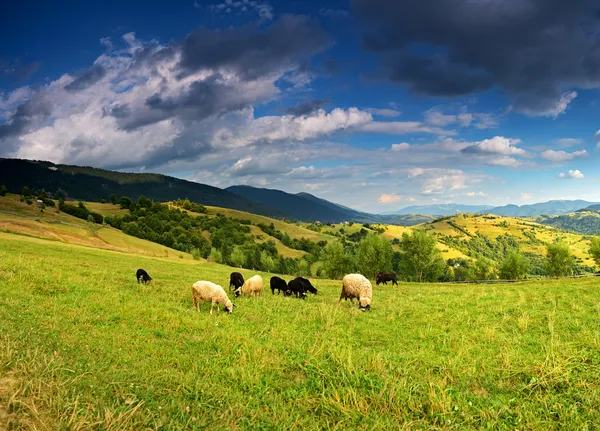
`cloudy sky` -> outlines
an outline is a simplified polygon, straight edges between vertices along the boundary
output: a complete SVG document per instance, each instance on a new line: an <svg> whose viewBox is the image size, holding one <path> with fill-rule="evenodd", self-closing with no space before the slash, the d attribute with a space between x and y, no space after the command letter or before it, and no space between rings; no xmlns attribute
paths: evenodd
<svg viewBox="0 0 600 431"><path fill-rule="evenodd" d="M416 204L464 203L497 205L580 198L600 201L598 157L600 82L600 6L597 0L401 0L300 1L222 0L119 2L46 2L25 0L0 4L0 155L137 172L157 172L221 187L239 184L310 193L364 211L385 212Z"/></svg>

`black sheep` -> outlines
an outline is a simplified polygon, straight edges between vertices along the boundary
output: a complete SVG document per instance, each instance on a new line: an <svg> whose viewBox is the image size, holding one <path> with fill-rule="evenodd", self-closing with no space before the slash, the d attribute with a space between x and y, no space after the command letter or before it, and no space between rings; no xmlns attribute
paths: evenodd
<svg viewBox="0 0 600 431"><path fill-rule="evenodd" d="M305 299L307 295L306 292L306 284L300 278L296 278L288 283L288 292L290 293L285 296L291 296L292 294L298 298Z"/></svg>
<svg viewBox="0 0 600 431"><path fill-rule="evenodd" d="M318 291L317 290L311 283L308 279L301 277L297 277L296 280L298 280L302 282L304 284L305 290L306 291L316 295Z"/></svg>
<svg viewBox="0 0 600 431"><path fill-rule="evenodd" d="M285 296L285 293L288 289L287 282L281 278L276 276L272 276L270 280L270 287L272 291L273 296L276 289L277 290L279 295L283 291Z"/></svg>
<svg viewBox="0 0 600 431"><path fill-rule="evenodd" d="M397 285L396 276L396 274L392 273L385 272L381 272L377 274L376 279L376 283L378 286L381 282L382 283L387 286L387 282L390 281L392 282L392 285Z"/></svg>
<svg viewBox="0 0 600 431"><path fill-rule="evenodd" d="M138 283L146 284L150 282L152 279L147 272L143 269L138 269L136 272L136 276Z"/></svg>
<svg viewBox="0 0 600 431"><path fill-rule="evenodd" d="M244 285L244 279L241 273L237 272L232 272L230 275L230 283L229 288L231 289L232 285L234 289L234 291L240 288Z"/></svg>

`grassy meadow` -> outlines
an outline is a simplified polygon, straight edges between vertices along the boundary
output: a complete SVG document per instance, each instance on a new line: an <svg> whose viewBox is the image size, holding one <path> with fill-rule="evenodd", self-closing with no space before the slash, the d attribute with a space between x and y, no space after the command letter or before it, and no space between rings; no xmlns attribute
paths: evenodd
<svg viewBox="0 0 600 431"><path fill-rule="evenodd" d="M351 303L338 304L340 281L313 280L320 293L304 301L274 295L267 289L259 299L237 298L234 314L209 314L210 304L202 304L200 314L191 307L191 283L203 278L227 286L231 267L119 252L0 232L0 429L216 430L229 429L276 430L415 429L597 429L600 406L600 281L594 277L576 280L551 280L503 285L424 285L374 286L373 310L363 314ZM155 278L150 286L137 285L134 273L141 266Z"/></svg>

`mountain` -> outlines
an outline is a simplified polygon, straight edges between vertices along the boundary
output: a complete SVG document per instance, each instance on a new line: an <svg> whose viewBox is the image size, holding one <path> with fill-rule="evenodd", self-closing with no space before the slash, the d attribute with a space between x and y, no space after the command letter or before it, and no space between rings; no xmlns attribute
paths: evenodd
<svg viewBox="0 0 600 431"><path fill-rule="evenodd" d="M518 206L516 205L507 205L480 212L498 215L513 217L527 217L541 215L558 215L567 214L588 207L595 203L582 200L551 200L551 201L535 204Z"/></svg>
<svg viewBox="0 0 600 431"><path fill-rule="evenodd" d="M430 214L440 216L454 215L460 213L480 213L492 208L492 206L482 205L472 205L450 204L440 204L438 205L433 205L411 206L401 209L401 210L389 213L385 213L384 215L394 214L398 215L417 214Z"/></svg>
<svg viewBox="0 0 600 431"><path fill-rule="evenodd" d="M361 223L381 223L413 225L429 221L434 217L413 214L401 215L380 215L361 212L326 200L307 193L292 194L277 190L244 186L232 186L225 189L225 190L239 195L244 198L261 204L288 215L292 220L311 221L319 221L323 223L337 223L345 221L353 221Z"/></svg>
<svg viewBox="0 0 600 431"><path fill-rule="evenodd" d="M285 216L277 211L216 187L158 174L142 173L126 173L86 167L54 164L50 162L15 159L0 159L0 184L4 184L11 193L20 193L24 185L35 190L43 189L54 194L60 190L68 196L77 200L96 201L109 198L112 193L118 196L128 196L135 199L141 195L157 201L169 201L180 198L185 198L200 204L235 209L275 217Z"/></svg>

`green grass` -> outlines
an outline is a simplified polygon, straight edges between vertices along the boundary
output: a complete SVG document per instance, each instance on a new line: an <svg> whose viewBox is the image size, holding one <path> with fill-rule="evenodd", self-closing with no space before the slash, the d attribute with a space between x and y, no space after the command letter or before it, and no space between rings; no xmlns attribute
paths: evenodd
<svg viewBox="0 0 600 431"><path fill-rule="evenodd" d="M397 287L375 287L372 312L362 313L348 303L337 305L340 281L314 281L320 293L303 302L265 292L259 299L237 298L234 314L209 315L210 303L203 304L200 314L191 308L191 284L202 278L226 285L231 268L213 264L188 265L182 262L107 251L2 233L0 239L0 430L6 421L9 429L199 429L323 430L329 429L597 429L600 400L600 286L595 278L487 286L402 284ZM151 286L137 286L133 273L142 266L155 278Z"/></svg>

